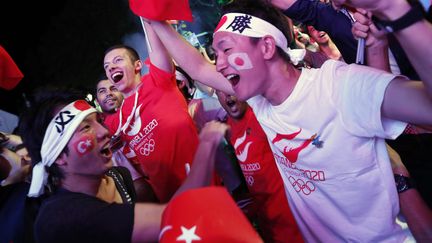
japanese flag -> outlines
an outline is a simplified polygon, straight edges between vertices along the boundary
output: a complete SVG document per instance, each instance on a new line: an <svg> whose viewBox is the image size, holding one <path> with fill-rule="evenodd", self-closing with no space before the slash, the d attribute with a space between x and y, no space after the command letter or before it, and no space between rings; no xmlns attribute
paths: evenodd
<svg viewBox="0 0 432 243"><path fill-rule="evenodd" d="M225 187L212 186L198 189L189 190L184 192L169 202L164 212L162 218L161 230L159 238L159 243L178 242L184 242L188 243L197 242L221 242L240 243L249 242L247 243L263 242L246 217L233 200L227 191Z"/></svg>
<svg viewBox="0 0 432 243"><path fill-rule="evenodd" d="M1 45L0 48L0 88L6 89L7 90L11 90L16 87L16 86L21 80L24 76L11 57Z"/></svg>
<svg viewBox="0 0 432 243"><path fill-rule="evenodd" d="M188 0L129 0L130 9L137 15L148 19L155 20L183 20L187 21L192 22L193 19L191 10L189 4Z"/></svg>

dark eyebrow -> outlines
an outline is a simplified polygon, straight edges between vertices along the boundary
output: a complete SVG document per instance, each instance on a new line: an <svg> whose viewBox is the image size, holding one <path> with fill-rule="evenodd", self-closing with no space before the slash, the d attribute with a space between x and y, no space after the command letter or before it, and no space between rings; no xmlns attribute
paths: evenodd
<svg viewBox="0 0 432 243"><path fill-rule="evenodd" d="M223 40L219 41L216 45L217 47L221 48L221 45L223 45L227 41L223 39ZM213 49L213 50L215 50ZM213 48L213 47L212 47Z"/></svg>

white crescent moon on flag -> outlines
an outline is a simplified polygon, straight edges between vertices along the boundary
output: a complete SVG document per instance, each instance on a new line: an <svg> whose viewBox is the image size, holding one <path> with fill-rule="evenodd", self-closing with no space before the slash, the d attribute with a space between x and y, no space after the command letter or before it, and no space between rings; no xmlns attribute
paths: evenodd
<svg viewBox="0 0 432 243"><path fill-rule="evenodd" d="M91 140L87 139L84 141L80 141L77 146L77 149L80 154L83 154L87 152L89 147L93 146L92 145L92 144Z"/></svg>
<svg viewBox="0 0 432 243"><path fill-rule="evenodd" d="M85 153L88 147L89 146L87 146L85 141L81 141L81 143L80 141L77 147L78 151L78 152L82 154Z"/></svg>
<svg viewBox="0 0 432 243"><path fill-rule="evenodd" d="M172 229L173 228L172 225L166 225L168 226L164 226L161 230L159 236L159 242L165 232Z"/></svg>

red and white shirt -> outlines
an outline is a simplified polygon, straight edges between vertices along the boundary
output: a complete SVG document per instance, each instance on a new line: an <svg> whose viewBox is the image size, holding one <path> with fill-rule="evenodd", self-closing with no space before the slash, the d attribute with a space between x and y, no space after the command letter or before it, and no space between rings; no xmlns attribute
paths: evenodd
<svg viewBox="0 0 432 243"><path fill-rule="evenodd" d="M259 223L259 227L262 231L262 235L265 242L303 242L302 236L289 207L285 194L283 182L276 165L272 151L268 143L267 138L250 107L248 107L244 116L241 120L236 120L228 117L227 123L231 128L231 136L230 141L233 146L248 187L254 202L250 208L254 209Z"/></svg>
<svg viewBox="0 0 432 243"><path fill-rule="evenodd" d="M135 153L140 164L161 203L169 201L172 196L182 183L186 177L186 167L192 163L198 143L198 136L197 131L191 118L188 113L186 102L176 85L175 77L174 73L168 73L151 64L149 74L142 77L142 84L134 95L129 96L125 99L121 109L117 112L117 116L108 117L105 122L113 135L118 129L120 117L119 111L122 117L121 126L125 124L128 117L132 116L128 128L121 133L121 137ZM137 95L137 103L133 112L136 96Z"/></svg>

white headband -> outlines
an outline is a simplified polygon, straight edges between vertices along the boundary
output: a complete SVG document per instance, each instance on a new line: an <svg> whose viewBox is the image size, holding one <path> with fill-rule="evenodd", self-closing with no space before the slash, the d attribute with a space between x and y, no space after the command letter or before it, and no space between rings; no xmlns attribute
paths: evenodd
<svg viewBox="0 0 432 243"><path fill-rule="evenodd" d="M305 53L305 49L290 49L288 46L287 40L283 33L280 30L270 23L264 20L254 16L242 13L228 13L223 15L213 35L214 35L218 32L228 32L250 37L255 37L260 38L268 35L272 36L275 40L277 46L281 48L289 55L292 62L297 65L299 61L303 60Z"/></svg>
<svg viewBox="0 0 432 243"><path fill-rule="evenodd" d="M51 166L58 157L65 147L74 133L76 129L80 124L88 115L98 111L83 100L77 100L67 105L52 119L45 133L41 149L41 153L42 161L39 162L34 166L32 174L32 179L28 195L30 197L37 197L43 194L44 186L47 184L48 174L45 169L45 166Z"/></svg>

